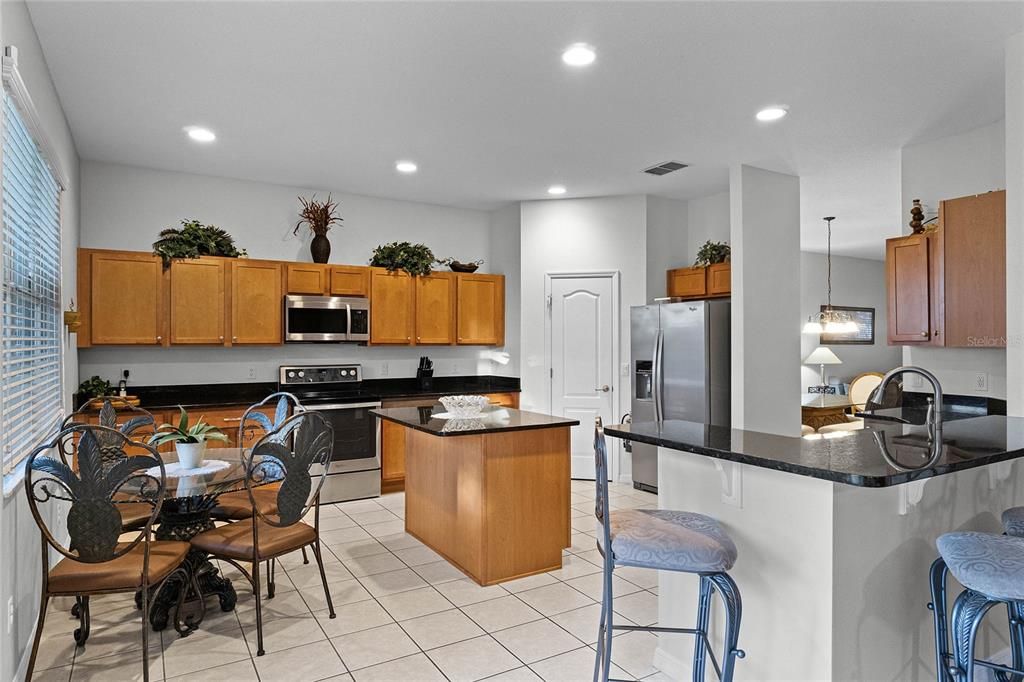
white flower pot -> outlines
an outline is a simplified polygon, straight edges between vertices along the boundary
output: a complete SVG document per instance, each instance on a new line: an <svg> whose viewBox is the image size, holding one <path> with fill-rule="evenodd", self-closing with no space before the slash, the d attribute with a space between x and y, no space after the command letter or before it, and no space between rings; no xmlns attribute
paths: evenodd
<svg viewBox="0 0 1024 682"><path fill-rule="evenodd" d="M206 441L196 443L175 443L175 447L179 463L183 469L194 469L203 465L206 446Z"/></svg>

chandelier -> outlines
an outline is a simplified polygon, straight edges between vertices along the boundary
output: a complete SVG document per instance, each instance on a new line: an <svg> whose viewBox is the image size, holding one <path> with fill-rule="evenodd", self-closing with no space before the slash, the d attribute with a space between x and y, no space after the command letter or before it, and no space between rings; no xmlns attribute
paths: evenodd
<svg viewBox="0 0 1024 682"><path fill-rule="evenodd" d="M833 334L858 332L859 327L849 314L844 311L833 310L831 303L831 222L836 217L830 216L822 219L826 221L827 238L826 263L827 302L824 310L817 314L809 316L807 322L803 328L803 333L814 334L828 333Z"/></svg>

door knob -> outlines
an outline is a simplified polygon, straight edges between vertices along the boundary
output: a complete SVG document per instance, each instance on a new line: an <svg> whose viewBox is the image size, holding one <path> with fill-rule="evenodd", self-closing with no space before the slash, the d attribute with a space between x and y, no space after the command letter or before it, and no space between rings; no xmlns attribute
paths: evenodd
<svg viewBox="0 0 1024 682"><path fill-rule="evenodd" d="M602 387L594 389L596 390L594 391L601 392L609 392L611 389L609 385L603 385Z"/></svg>

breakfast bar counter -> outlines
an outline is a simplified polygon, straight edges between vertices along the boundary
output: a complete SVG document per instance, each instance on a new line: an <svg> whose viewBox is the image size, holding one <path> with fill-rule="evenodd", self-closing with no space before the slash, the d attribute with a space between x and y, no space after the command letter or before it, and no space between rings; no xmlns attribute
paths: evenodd
<svg viewBox="0 0 1024 682"><path fill-rule="evenodd" d="M373 410L378 417L407 427L405 466L406 531L437 552L483 586L560 568L563 549L570 545L570 428L579 421L508 408L488 407L477 417L465 419L448 418L439 404L432 407L404 407Z"/></svg>
<svg viewBox="0 0 1024 682"><path fill-rule="evenodd" d="M720 520L738 547L738 559L731 572L744 599L739 644L747 655L736 667L736 680L935 680L935 648L930 610L929 566L936 557L935 539L956 529L1001 533L999 517L1004 509L1024 503L1020 458L1024 455L1024 419L995 415L944 420L941 451L930 447L925 428L868 418L868 430L792 437L678 421L650 422L605 427L606 435L658 445L659 507L702 513ZM662 573L659 577L659 623L671 627L691 627L699 590L695 575ZM673 679L687 677L692 650L689 638L661 634L655 664ZM978 645L992 655L1006 649L1005 618L988 618ZM721 613L714 613L711 622L721 624ZM906 419L908 413L887 415Z"/></svg>

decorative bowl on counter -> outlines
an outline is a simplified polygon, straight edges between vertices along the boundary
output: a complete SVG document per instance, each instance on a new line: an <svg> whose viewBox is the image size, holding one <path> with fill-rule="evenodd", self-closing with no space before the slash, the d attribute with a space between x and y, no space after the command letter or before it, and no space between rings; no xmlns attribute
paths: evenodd
<svg viewBox="0 0 1024 682"><path fill-rule="evenodd" d="M483 408L488 405L490 401L486 396L478 395L456 395L454 396L444 396L439 399L448 414L455 419L468 419L476 417L480 414Z"/></svg>

